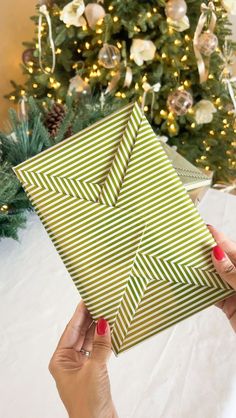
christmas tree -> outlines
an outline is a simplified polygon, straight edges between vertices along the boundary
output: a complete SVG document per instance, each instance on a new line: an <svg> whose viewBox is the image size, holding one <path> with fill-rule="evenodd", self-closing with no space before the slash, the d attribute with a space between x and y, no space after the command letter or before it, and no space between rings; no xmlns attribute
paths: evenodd
<svg viewBox="0 0 236 418"><path fill-rule="evenodd" d="M28 97L33 96L41 108L53 143L59 141L107 112L109 107L122 106L128 102L138 100L149 119L155 131L160 135L168 137L168 143L177 148L178 152L196 165L214 173L214 180L232 184L236 175L236 135L234 86L230 66L236 46L230 38L231 30L227 12L234 5L228 0L215 0L209 3L198 0L155 0L145 1L101 0L96 2L77 0L70 2L66 0L41 0L37 8L37 15L32 18L35 22L35 39L31 42L26 42L22 68L27 77L25 85L21 86L13 82L14 90L8 95L9 99L17 103L26 101ZM68 105L68 97L72 98L73 104ZM93 97L98 97L98 102L94 104ZM101 112L105 105L107 111ZM86 122L82 116L87 116Z"/></svg>

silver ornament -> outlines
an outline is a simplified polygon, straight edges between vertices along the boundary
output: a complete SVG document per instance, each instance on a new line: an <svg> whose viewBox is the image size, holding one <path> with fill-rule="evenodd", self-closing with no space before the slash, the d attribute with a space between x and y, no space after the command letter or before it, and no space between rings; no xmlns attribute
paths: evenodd
<svg viewBox="0 0 236 418"><path fill-rule="evenodd" d="M218 39L216 35L214 33L210 32L203 32L199 37L198 42L198 46L199 50L203 55L208 57L214 53L218 46Z"/></svg>
<svg viewBox="0 0 236 418"><path fill-rule="evenodd" d="M167 103L169 110L178 116L180 116L185 115L188 111L193 105L193 99L192 94L185 90L176 90L170 94L168 98Z"/></svg>
<svg viewBox="0 0 236 418"><path fill-rule="evenodd" d="M182 19L186 14L187 10L187 6L185 0L169 0L166 5L165 10L166 16L171 19L176 21Z"/></svg>
<svg viewBox="0 0 236 418"><path fill-rule="evenodd" d="M99 64L108 69L110 69L116 67L119 63L121 58L119 49L116 46L105 43L104 44L100 51L99 52L98 58Z"/></svg>

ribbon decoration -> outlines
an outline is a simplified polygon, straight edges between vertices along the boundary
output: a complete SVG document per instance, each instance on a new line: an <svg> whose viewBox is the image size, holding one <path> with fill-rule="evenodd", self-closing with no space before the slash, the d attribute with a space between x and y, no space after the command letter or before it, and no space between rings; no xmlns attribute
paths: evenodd
<svg viewBox="0 0 236 418"><path fill-rule="evenodd" d="M28 101L26 96L24 95L19 99L17 108L18 107L17 111L19 119L23 121L26 121L28 117Z"/></svg>
<svg viewBox="0 0 236 418"><path fill-rule="evenodd" d="M144 90L141 109L142 109L142 113L144 113L144 109L146 101L147 95L149 93L153 94L152 95L151 108L151 118L153 118L153 111L155 99L155 93L160 91L161 85L159 82L151 86L149 83L145 82L144 82L142 86Z"/></svg>
<svg viewBox="0 0 236 418"><path fill-rule="evenodd" d="M196 57L198 68L200 79L200 83L206 82L209 74L209 69L210 57L203 57L199 48L199 38L203 31L204 27L207 22L209 13L210 15L210 20L208 30L211 33L213 33L216 25L217 18L215 12L215 7L213 2L209 2L208 6L204 3L201 4L201 13L195 32L194 36L193 43L194 52Z"/></svg>
<svg viewBox="0 0 236 418"><path fill-rule="evenodd" d="M234 89L232 85L232 83L236 83L236 77L232 77L232 71L231 67L235 59L234 53L233 53L232 49L228 47L228 42L226 39L223 51L222 53L220 50L219 55L223 62L223 68L220 76L220 80L227 86L229 94L233 104L235 116L236 114L236 101Z"/></svg>
<svg viewBox="0 0 236 418"><path fill-rule="evenodd" d="M109 93L116 88L119 81L121 77L121 72L119 68L117 72L115 75L114 75L109 83L109 84L105 91L105 95ZM123 87L125 87L129 88L132 82L133 76L132 70L128 65L127 67L125 62L126 70L125 77L123 85Z"/></svg>
<svg viewBox="0 0 236 418"><path fill-rule="evenodd" d="M39 64L41 69L45 74L49 74L54 72L56 63L56 58L55 47L52 34L52 27L50 15L46 5L42 5L39 9L38 33L38 38L39 58ZM51 49L52 53L52 66L50 71L47 71L44 67L42 61L42 47L41 36L43 16L46 20L48 25L48 36Z"/></svg>

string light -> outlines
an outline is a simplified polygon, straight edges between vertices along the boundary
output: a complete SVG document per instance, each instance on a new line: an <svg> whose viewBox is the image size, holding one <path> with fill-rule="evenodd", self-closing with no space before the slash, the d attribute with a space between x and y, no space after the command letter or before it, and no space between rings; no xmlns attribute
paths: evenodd
<svg viewBox="0 0 236 418"><path fill-rule="evenodd" d="M113 4L112 6L111 4L108 8L109 11L112 11L114 8Z"/></svg>
<svg viewBox="0 0 236 418"><path fill-rule="evenodd" d="M103 33L103 30L100 28L96 30L96 33L99 34Z"/></svg>
<svg viewBox="0 0 236 418"><path fill-rule="evenodd" d="M154 14L155 13L157 12L157 8L154 7L153 10Z"/></svg>
<svg viewBox="0 0 236 418"><path fill-rule="evenodd" d="M188 58L188 57L189 56L185 55L181 58L181 62L186 62Z"/></svg>
<svg viewBox="0 0 236 418"><path fill-rule="evenodd" d="M55 53L58 55L59 54L61 54L62 50L59 48L57 48Z"/></svg>
<svg viewBox="0 0 236 418"><path fill-rule="evenodd" d="M181 45L181 41L177 39L174 41L175 46L176 45L177 46Z"/></svg>
<svg viewBox="0 0 236 418"><path fill-rule="evenodd" d="M114 16L113 19L114 22L117 22L119 20L118 16Z"/></svg>
<svg viewBox="0 0 236 418"><path fill-rule="evenodd" d="M90 47L90 46L89 42L86 42L85 45L86 49L89 49Z"/></svg>
<svg viewBox="0 0 236 418"><path fill-rule="evenodd" d="M38 86L37 82L36 84L35 82L33 85L33 88L37 88Z"/></svg>
<svg viewBox="0 0 236 418"><path fill-rule="evenodd" d="M21 96L24 96L26 92L25 90L21 90L20 92Z"/></svg>
<svg viewBox="0 0 236 418"><path fill-rule="evenodd" d="M28 71L31 75L33 72L33 68L30 67L29 69L28 67Z"/></svg>
<svg viewBox="0 0 236 418"><path fill-rule="evenodd" d="M211 136L214 136L215 134L214 130L210 130L209 133Z"/></svg>
<svg viewBox="0 0 236 418"><path fill-rule="evenodd" d="M9 98L9 100L13 101L17 98L13 95L11 95Z"/></svg>
<svg viewBox="0 0 236 418"><path fill-rule="evenodd" d="M169 131L172 133L176 133L177 131L176 126L173 124L171 124L169 128Z"/></svg>
<svg viewBox="0 0 236 418"><path fill-rule="evenodd" d="M208 77L208 79L214 79L214 75L213 74L209 74Z"/></svg>
<svg viewBox="0 0 236 418"><path fill-rule="evenodd" d="M152 13L151 12L147 12L147 16L148 18L152 17Z"/></svg>
<svg viewBox="0 0 236 418"><path fill-rule="evenodd" d="M196 127L196 123L192 123L191 126L192 130L193 129Z"/></svg>
<svg viewBox="0 0 236 418"><path fill-rule="evenodd" d="M137 83L135 83L135 90L139 90L139 84Z"/></svg>
<svg viewBox="0 0 236 418"><path fill-rule="evenodd" d="M180 76L179 75L179 74L176 70L174 73L175 78L176 77Z"/></svg>
<svg viewBox="0 0 236 418"><path fill-rule="evenodd" d="M166 53L162 53L161 57L164 59L168 58L167 57Z"/></svg>
<svg viewBox="0 0 236 418"><path fill-rule="evenodd" d="M162 110L161 109L160 114L163 118L167 118L168 116L168 112L164 110Z"/></svg>
<svg viewBox="0 0 236 418"><path fill-rule="evenodd" d="M173 113L171 112L170 111L167 117L168 117L168 120L173 121L175 120L175 117Z"/></svg>
<svg viewBox="0 0 236 418"><path fill-rule="evenodd" d="M192 39L188 36L190 35L185 35L184 39L185 39L186 42L188 42Z"/></svg>

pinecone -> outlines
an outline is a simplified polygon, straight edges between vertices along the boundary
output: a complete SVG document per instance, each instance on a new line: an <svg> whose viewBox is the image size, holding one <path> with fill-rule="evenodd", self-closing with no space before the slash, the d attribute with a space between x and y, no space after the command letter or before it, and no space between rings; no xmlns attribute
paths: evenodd
<svg viewBox="0 0 236 418"><path fill-rule="evenodd" d="M56 103L54 103L51 109L47 114L45 120L45 125L47 128L49 133L51 137L56 137L59 128L65 116L66 110L65 112L65 108L62 104Z"/></svg>

